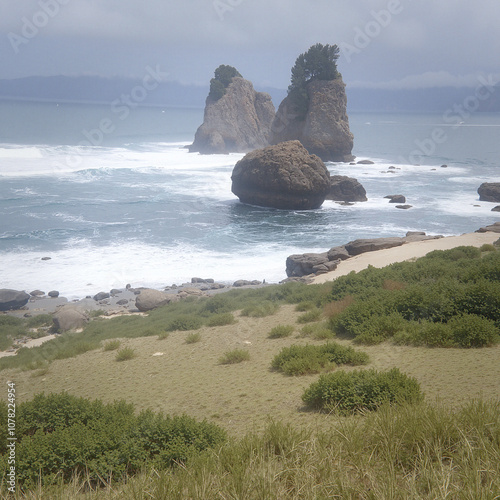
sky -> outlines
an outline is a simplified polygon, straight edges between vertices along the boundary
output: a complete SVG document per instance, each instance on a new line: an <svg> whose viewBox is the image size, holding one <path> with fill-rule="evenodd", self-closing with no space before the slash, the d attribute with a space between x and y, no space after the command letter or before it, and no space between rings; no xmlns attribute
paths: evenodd
<svg viewBox="0 0 500 500"><path fill-rule="evenodd" d="M338 67L347 85L354 87L387 88L412 88L450 86L476 86L481 77L500 82L500 0L181 0L0 0L0 79L58 75L144 78L152 67L162 79L206 86L216 67L223 63L234 66L257 87L287 88L290 78L290 71L298 55L316 43L337 44L341 50Z"/></svg>

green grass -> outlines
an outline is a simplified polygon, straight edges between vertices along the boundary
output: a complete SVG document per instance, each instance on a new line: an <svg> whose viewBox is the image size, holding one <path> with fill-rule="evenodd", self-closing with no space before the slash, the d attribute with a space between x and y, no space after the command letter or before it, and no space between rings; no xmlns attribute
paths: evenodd
<svg viewBox="0 0 500 500"><path fill-rule="evenodd" d="M134 349L129 347L125 347L117 351L115 358L115 360L119 362L130 360L136 357L136 354Z"/></svg>
<svg viewBox="0 0 500 500"><path fill-rule="evenodd" d="M247 350L243 349L236 349L229 351L225 352L223 356L219 358L219 364L235 364L240 363L244 361L248 361L250 358L250 354Z"/></svg>
<svg viewBox="0 0 500 500"><path fill-rule="evenodd" d="M283 338L291 336L295 329L296 328L292 325L280 325L273 327L269 333L268 338L273 339Z"/></svg>
<svg viewBox="0 0 500 500"><path fill-rule="evenodd" d="M103 350L106 351L112 351L117 349L120 347L121 343L119 340L113 340L106 342L103 346Z"/></svg>
<svg viewBox="0 0 500 500"><path fill-rule="evenodd" d="M194 332L187 335L185 341L186 344L192 344L200 342L202 338L201 334L198 332L194 333Z"/></svg>
<svg viewBox="0 0 500 500"><path fill-rule="evenodd" d="M496 499L500 490L500 466L498 443L500 428L500 403L473 401L460 409L422 403L397 407L384 406L378 411L364 416L338 419L331 417L331 426L326 432L270 421L262 432L249 432L243 436L231 439L224 445L195 456L184 466L165 471L150 469L97 491L90 489L84 475L66 486L30 492L20 498L57 498L78 499L86 491L85 498L108 500L122 498L140 499L157 498L203 500L221 498L267 499L286 500L293 499L312 500L332 498L373 499ZM0 495L8 496L3 484Z"/></svg>

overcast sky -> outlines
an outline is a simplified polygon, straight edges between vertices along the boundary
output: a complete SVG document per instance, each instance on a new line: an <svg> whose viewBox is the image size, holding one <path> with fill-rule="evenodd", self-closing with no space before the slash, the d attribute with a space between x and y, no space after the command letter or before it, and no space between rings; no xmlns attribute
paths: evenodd
<svg viewBox="0 0 500 500"><path fill-rule="evenodd" d="M290 70L297 56L316 42L340 45L342 53L337 65L347 84L353 86L406 87L460 85L475 86L480 75L500 80L500 0L179 0L0 0L0 79L39 75L77 75L86 74L107 76L144 77L147 67L161 69L163 79L206 85L219 64L233 65L257 86L288 87Z"/></svg>

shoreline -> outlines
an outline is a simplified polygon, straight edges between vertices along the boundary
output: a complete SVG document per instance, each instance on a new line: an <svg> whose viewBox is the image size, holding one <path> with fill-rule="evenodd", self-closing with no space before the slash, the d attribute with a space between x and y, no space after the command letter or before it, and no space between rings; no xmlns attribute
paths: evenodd
<svg viewBox="0 0 500 500"><path fill-rule="evenodd" d="M465 233L458 236L450 236L434 239L404 243L403 245L392 248L368 252L357 255L340 262L335 270L313 277L311 283L314 284L321 284L335 279L353 272L359 272L366 268L370 265L377 268L382 268L391 264L420 258L435 250L447 250L455 248L459 246L469 246L480 247L484 244L492 244L500 239L500 234L492 231L483 232Z"/></svg>

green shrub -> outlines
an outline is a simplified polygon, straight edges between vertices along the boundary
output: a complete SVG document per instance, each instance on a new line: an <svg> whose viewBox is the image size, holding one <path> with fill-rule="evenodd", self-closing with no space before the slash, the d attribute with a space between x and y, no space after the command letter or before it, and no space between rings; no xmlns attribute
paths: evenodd
<svg viewBox="0 0 500 500"><path fill-rule="evenodd" d="M53 315L46 313L48 314L39 314L31 317L26 320L26 327L30 328L49 327L53 325Z"/></svg>
<svg viewBox="0 0 500 500"><path fill-rule="evenodd" d="M209 317L206 323L209 327L223 326L233 324L237 321L236 320L233 314L229 312L225 313L219 313Z"/></svg>
<svg viewBox="0 0 500 500"><path fill-rule="evenodd" d="M125 347L117 351L116 355L115 360L120 362L133 359L136 355L134 349L129 347Z"/></svg>
<svg viewBox="0 0 500 500"><path fill-rule="evenodd" d="M216 425L205 422L198 422L186 416L170 417L148 411L136 415L134 406L121 401L106 405L99 401L92 401L63 393L49 395L39 394L31 401L20 403L16 409L16 473L18 482L25 488L36 487L40 481L43 486L62 482L70 482L75 475L84 476L92 486L100 485L104 482L124 479L150 467L160 470L178 463L182 463L206 449L219 445L225 440L225 432ZM7 464L4 444L0 449L0 476L5 477Z"/></svg>
<svg viewBox="0 0 500 500"><path fill-rule="evenodd" d="M467 348L474 347L483 347L490 346L497 342L499 338L499 331L493 321L482 317L470 314L465 314L452 318L448 323L454 341L456 345Z"/></svg>
<svg viewBox="0 0 500 500"><path fill-rule="evenodd" d="M305 312L315 308L316 307L314 303L311 301L302 301L296 305L295 310L299 312Z"/></svg>
<svg viewBox="0 0 500 500"><path fill-rule="evenodd" d="M223 356L219 360L219 364L236 364L244 361L248 361L250 358L250 354L247 350L243 349L236 349L229 351L225 352Z"/></svg>
<svg viewBox="0 0 500 500"><path fill-rule="evenodd" d="M198 332L194 333L191 333L186 336L186 341L185 339L186 344L193 344L201 341L201 334Z"/></svg>
<svg viewBox="0 0 500 500"><path fill-rule="evenodd" d="M350 347L345 347L336 343L328 343L320 346L307 345L303 346L297 345L293 345L282 349L279 354L274 357L271 364L272 368L283 372L288 375L300 375L313 373L317 373L323 370L329 370L340 364L359 365L368 363L368 354L358 351Z"/></svg>
<svg viewBox="0 0 500 500"><path fill-rule="evenodd" d="M395 368L386 372L379 372L375 370L355 371L347 373L343 371L322 375L319 380L306 389L302 397L305 404L311 408L327 410L344 415L348 414L375 410L384 404L417 403L423 399L418 382L414 379L402 373Z"/></svg>
<svg viewBox="0 0 500 500"><path fill-rule="evenodd" d="M264 317L269 316L274 314L278 311L280 306L275 302L268 301L260 303L255 303L247 306L242 310L241 315L248 317Z"/></svg>
<svg viewBox="0 0 500 500"><path fill-rule="evenodd" d="M279 325L277 326L272 328L270 332L269 333L268 338L273 339L282 338L290 336L294 331L294 329L295 329L293 325Z"/></svg>
<svg viewBox="0 0 500 500"><path fill-rule="evenodd" d="M297 322L300 324L309 323L313 322L318 321L321 319L323 314L321 309L317 308L314 308L303 314L298 317Z"/></svg>
<svg viewBox="0 0 500 500"><path fill-rule="evenodd" d="M121 342L120 341L115 339L107 342L104 344L103 349L105 351L112 351L118 349L118 348L121 344Z"/></svg>
<svg viewBox="0 0 500 500"><path fill-rule="evenodd" d="M335 337L335 333L324 323L320 323L306 324L301 330L301 336L308 336L316 340L326 340L331 339Z"/></svg>
<svg viewBox="0 0 500 500"><path fill-rule="evenodd" d="M494 245L492 244L483 244L480 248L479 250L482 252L491 252L496 251L496 249Z"/></svg>
<svg viewBox="0 0 500 500"><path fill-rule="evenodd" d="M163 340L167 339L170 335L170 333L166 331L162 332L161 331L158 335L158 340Z"/></svg>
<svg viewBox="0 0 500 500"><path fill-rule="evenodd" d="M196 316L188 315L179 315L178 317L173 319L167 324L166 331L185 331L196 330L202 327L202 320Z"/></svg>

